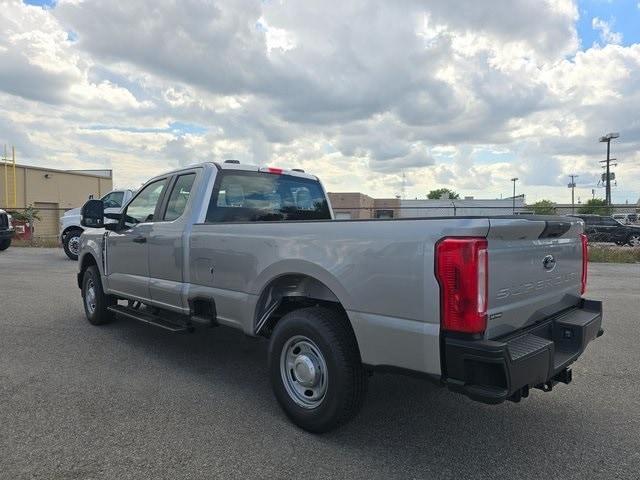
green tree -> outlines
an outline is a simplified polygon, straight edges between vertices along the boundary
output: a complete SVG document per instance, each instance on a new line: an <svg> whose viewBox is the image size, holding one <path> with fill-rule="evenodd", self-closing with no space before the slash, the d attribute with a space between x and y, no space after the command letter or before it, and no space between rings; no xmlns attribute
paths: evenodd
<svg viewBox="0 0 640 480"><path fill-rule="evenodd" d="M34 220L41 220L39 214L39 210L35 208L31 204L21 211L17 210L11 211L9 212L14 219L19 221L28 222L33 225Z"/></svg>
<svg viewBox="0 0 640 480"><path fill-rule="evenodd" d="M427 198L430 199L439 199L444 196L444 198L454 199L458 199L460 198L459 194L447 188L440 188L438 189L432 190L428 193Z"/></svg>
<svg viewBox="0 0 640 480"><path fill-rule="evenodd" d="M543 199L531 205L531 207L536 215L552 215L556 214L556 208L555 203L549 200Z"/></svg>
<svg viewBox="0 0 640 480"><path fill-rule="evenodd" d="M603 199L590 199L584 204L578 208L578 213L583 214L611 215L612 209L606 205L606 201Z"/></svg>

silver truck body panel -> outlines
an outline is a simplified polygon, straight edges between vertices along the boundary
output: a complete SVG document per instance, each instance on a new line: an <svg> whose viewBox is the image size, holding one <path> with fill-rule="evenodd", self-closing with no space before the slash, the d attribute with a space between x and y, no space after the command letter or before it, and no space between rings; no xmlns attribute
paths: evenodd
<svg viewBox="0 0 640 480"><path fill-rule="evenodd" d="M487 237L489 249L489 319L485 338L493 338L531 323L543 312L576 303L579 299L581 258L579 237L583 225L579 219L557 218L571 223L570 228L558 238L539 238L546 225L545 220L467 217L388 220L340 220L232 223L204 223L205 216L219 170L258 169L234 164L217 166L209 163L164 175L150 181L189 171L197 171L197 178L183 216L172 222L141 223L119 232L92 229L82 235L80 266L85 255L93 255L100 267L106 292L188 315L193 299L214 300L218 322L240 329L250 335L255 335L260 297L272 282L286 275L307 276L324 285L346 311L356 336L363 362L370 365L398 367L436 375L440 375L440 295L434 269L435 248L438 241L447 236ZM551 254L558 259L554 272L546 272L541 265L544 257ZM146 243L135 243L131 240L141 234L149 239ZM291 172L306 178L316 178L306 173Z"/></svg>
<svg viewBox="0 0 640 480"><path fill-rule="evenodd" d="M434 275L433 246L443 234L457 236L485 236L488 230L488 220L479 219L344 221L293 222L285 224L273 222L230 224L195 224L191 233L189 297L208 296L215 298L218 318L225 323L238 325L248 334L253 334L256 320L255 306L261 293L274 278L294 274L306 275L321 282L336 296L349 315L357 338L368 337L361 352L364 362L374 365L389 365L439 374L438 342L439 320L439 289Z"/></svg>
<svg viewBox="0 0 640 480"><path fill-rule="evenodd" d="M527 326L539 320L544 316L577 304L580 297L582 259L582 248L579 236L583 229L583 224L579 219L567 217L558 217L553 221L562 222L570 226L561 236L554 238L540 238L547 224L545 220L511 218L507 219L489 219L491 226L487 237L489 252L488 258L489 264L488 327L485 333L486 338L493 338ZM551 271L544 268L543 261L550 254L556 263Z"/></svg>

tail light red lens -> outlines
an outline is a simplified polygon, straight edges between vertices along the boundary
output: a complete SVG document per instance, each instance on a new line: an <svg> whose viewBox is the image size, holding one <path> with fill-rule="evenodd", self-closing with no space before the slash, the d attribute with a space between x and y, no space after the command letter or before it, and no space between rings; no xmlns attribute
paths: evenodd
<svg viewBox="0 0 640 480"><path fill-rule="evenodd" d="M477 334L485 331L487 322L488 266L487 242L485 238L470 237L462 238L452 238L442 239L436 246L436 276L440 286L441 310L441 328L446 331Z"/></svg>
<svg viewBox="0 0 640 480"><path fill-rule="evenodd" d="M585 293L587 284L588 268L588 246L587 237L584 233L580 235L582 247L582 265L581 288L581 292L580 290L581 295Z"/></svg>
<svg viewBox="0 0 640 480"><path fill-rule="evenodd" d="M277 174L279 174L278 175L283 173L283 168L269 167L267 169L268 173Z"/></svg>

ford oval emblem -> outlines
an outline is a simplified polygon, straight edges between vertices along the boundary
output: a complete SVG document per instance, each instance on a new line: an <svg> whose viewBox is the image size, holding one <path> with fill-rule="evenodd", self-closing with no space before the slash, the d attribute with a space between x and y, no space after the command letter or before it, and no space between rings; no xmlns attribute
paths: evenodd
<svg viewBox="0 0 640 480"><path fill-rule="evenodd" d="M555 269L556 265L556 261L553 255L548 255L544 257L543 261L543 265L544 269L548 271L552 271Z"/></svg>

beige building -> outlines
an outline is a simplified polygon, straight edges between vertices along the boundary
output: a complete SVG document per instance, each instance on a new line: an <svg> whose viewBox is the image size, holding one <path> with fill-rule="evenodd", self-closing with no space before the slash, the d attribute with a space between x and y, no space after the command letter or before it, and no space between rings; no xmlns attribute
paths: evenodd
<svg viewBox="0 0 640 480"><path fill-rule="evenodd" d="M369 196L358 192L340 193L328 192L336 219L360 219L393 218L435 217L450 216L477 216L508 215L514 213L515 205L515 213L524 213L525 209L524 197L517 197L514 205L512 199L476 199L469 197L454 200L446 199L433 200L429 199L407 199L389 198L375 199Z"/></svg>
<svg viewBox="0 0 640 480"><path fill-rule="evenodd" d="M400 216L400 199L395 198L387 199L375 199L359 192L336 193L330 192L328 194L334 213L336 219L360 219L383 218L396 218Z"/></svg>
<svg viewBox="0 0 640 480"><path fill-rule="evenodd" d="M59 219L66 210L81 206L91 194L97 199L113 189L112 170L74 170L68 171L21 165L16 165L0 163L0 208L8 210L20 210L30 205L39 210L40 221L35 224L35 235L44 237L57 236L59 227Z"/></svg>

